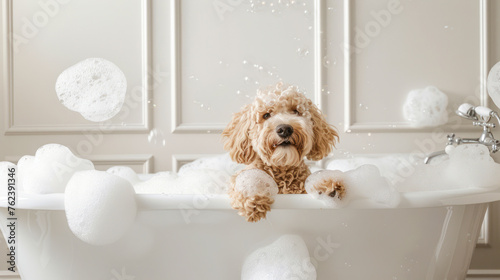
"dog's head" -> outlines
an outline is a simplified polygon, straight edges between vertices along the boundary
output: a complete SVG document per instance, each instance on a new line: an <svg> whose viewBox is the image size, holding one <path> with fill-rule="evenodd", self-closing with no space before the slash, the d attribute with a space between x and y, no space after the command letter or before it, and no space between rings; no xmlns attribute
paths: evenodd
<svg viewBox="0 0 500 280"><path fill-rule="evenodd" d="M225 140L224 148L230 151L231 158L238 163L251 164L258 156L266 165L277 166L298 166L305 157L312 160L318 160L329 154L339 136L334 128L328 124L319 109L294 86L285 87L280 83L275 88L259 91L253 103L243 107L241 111L235 114L222 134Z"/></svg>

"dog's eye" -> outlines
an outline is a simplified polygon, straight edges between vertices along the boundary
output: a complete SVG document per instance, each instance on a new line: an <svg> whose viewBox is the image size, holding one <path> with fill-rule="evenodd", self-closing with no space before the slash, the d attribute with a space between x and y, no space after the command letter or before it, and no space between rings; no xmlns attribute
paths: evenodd
<svg viewBox="0 0 500 280"><path fill-rule="evenodd" d="M300 115L300 112L299 111L295 109L293 112L294 114L299 115Z"/></svg>
<svg viewBox="0 0 500 280"><path fill-rule="evenodd" d="M267 120L268 119L272 116L271 115L270 113L266 113L263 115L263 119Z"/></svg>

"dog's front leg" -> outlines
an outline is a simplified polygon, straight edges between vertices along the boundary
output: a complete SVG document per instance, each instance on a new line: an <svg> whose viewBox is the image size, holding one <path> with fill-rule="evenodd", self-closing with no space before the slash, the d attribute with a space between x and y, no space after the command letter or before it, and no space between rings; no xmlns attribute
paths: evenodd
<svg viewBox="0 0 500 280"><path fill-rule="evenodd" d="M341 207L346 204L348 199L346 199L347 191L346 187L344 183L344 173L337 170L323 170L314 173L310 175L307 179L305 183L305 188L308 194L312 195L314 198L319 199L323 201L328 205L332 207Z"/></svg>
<svg viewBox="0 0 500 280"><path fill-rule="evenodd" d="M271 206L274 201L274 197L278 192L278 188L273 178L265 172L259 169L247 169L238 174L233 178L229 194L231 201L231 206L238 211L241 216L245 217L248 222L256 222L266 217L267 212L271 210Z"/></svg>

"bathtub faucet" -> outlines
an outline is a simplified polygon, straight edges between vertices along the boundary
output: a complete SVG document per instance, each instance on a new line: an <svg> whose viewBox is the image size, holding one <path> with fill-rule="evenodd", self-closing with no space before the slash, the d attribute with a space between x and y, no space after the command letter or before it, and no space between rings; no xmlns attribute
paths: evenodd
<svg viewBox="0 0 500 280"><path fill-rule="evenodd" d="M483 131L479 138L464 138L456 137L454 133L447 136L448 139L447 146L452 146L464 144L481 144L487 146L491 154L492 153L496 153L500 148L500 140L495 139L491 131L496 125L493 123L489 123L493 116L496 118L498 123L500 124L500 117L498 113L484 106L479 106L475 107L465 102L464 104L460 105L456 113L458 115L463 118L473 121L473 126L477 126L482 127ZM433 158L447 154L444 150L429 154L424 160L424 164L428 164Z"/></svg>

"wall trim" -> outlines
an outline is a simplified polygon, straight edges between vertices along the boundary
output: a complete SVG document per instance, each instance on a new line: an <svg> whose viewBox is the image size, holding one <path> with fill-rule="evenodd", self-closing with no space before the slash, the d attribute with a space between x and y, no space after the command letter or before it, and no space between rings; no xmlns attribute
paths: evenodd
<svg viewBox="0 0 500 280"><path fill-rule="evenodd" d="M123 166L134 165L138 165L143 164L142 173L147 174L152 173L153 171L154 159L153 155L149 154L120 154L118 155L91 155L83 157L90 160L95 164L102 165Z"/></svg>
<svg viewBox="0 0 500 280"><path fill-rule="evenodd" d="M149 154L119 154L117 155L98 155L78 156L87 159L91 161L95 164L104 165L122 166L135 165L143 165L142 173L147 174L153 172L154 163L154 159L153 155ZM16 164L22 156L6 156L5 160Z"/></svg>
<svg viewBox="0 0 500 280"><path fill-rule="evenodd" d="M488 280L496 279L500 280L500 269L469 269L467 275L467 279L490 279Z"/></svg>
<svg viewBox="0 0 500 280"><path fill-rule="evenodd" d="M13 30L13 0L3 0L2 2L4 11L2 17L4 48L3 56L4 86L4 90L6 98L5 115L5 135L37 135L60 134L77 134L88 131L98 130L104 133L146 133L150 130L151 114L148 103L151 88L150 83L150 69L152 69L151 50L151 0L141 0L141 76L143 92L142 101L142 106L143 114L141 123L132 123L123 125L117 124L102 125L107 122L101 123L78 125L73 124L63 125L16 125L14 117L14 88L13 77L14 73Z"/></svg>
<svg viewBox="0 0 500 280"><path fill-rule="evenodd" d="M352 7L352 0L344 0L344 94L344 132L350 133L351 132L428 132L435 131L436 128L419 128L413 127L409 124L404 122L355 122L355 116L356 107L353 101L352 82L353 84L353 68L351 56L352 49L351 44L353 36ZM488 71L488 14L487 9L489 0L479 0L479 28L480 40L479 54L480 64L479 68L480 78L480 86L479 90L480 94L480 105L484 106L488 106L488 95L486 86ZM457 129L456 125L446 125L439 127L445 130L449 130L465 132L476 131L467 126L466 128L461 126Z"/></svg>
<svg viewBox="0 0 500 280"><path fill-rule="evenodd" d="M489 230L491 221L490 216L490 210L489 206L488 206L481 226L477 242L476 247L489 247L490 245L490 237Z"/></svg>
<svg viewBox="0 0 500 280"><path fill-rule="evenodd" d="M172 157L172 171L177 173L182 166L183 165L204 157L210 157L219 156L222 154L173 154Z"/></svg>
<svg viewBox="0 0 500 280"><path fill-rule="evenodd" d="M3 280L22 280L18 272L14 273L10 271L6 270L0 270L0 279Z"/></svg>
<svg viewBox="0 0 500 280"><path fill-rule="evenodd" d="M182 118L182 67L181 48L182 44L181 37L181 0L171 0L171 7L170 20L171 28L170 42L171 76L171 133L221 133L227 124L221 123L183 123ZM323 97L325 76L325 72L322 62L325 51L326 41L326 34L325 30L326 22L325 0L314 0L314 28L319 32L314 32L314 59L314 101L323 112L325 110Z"/></svg>

